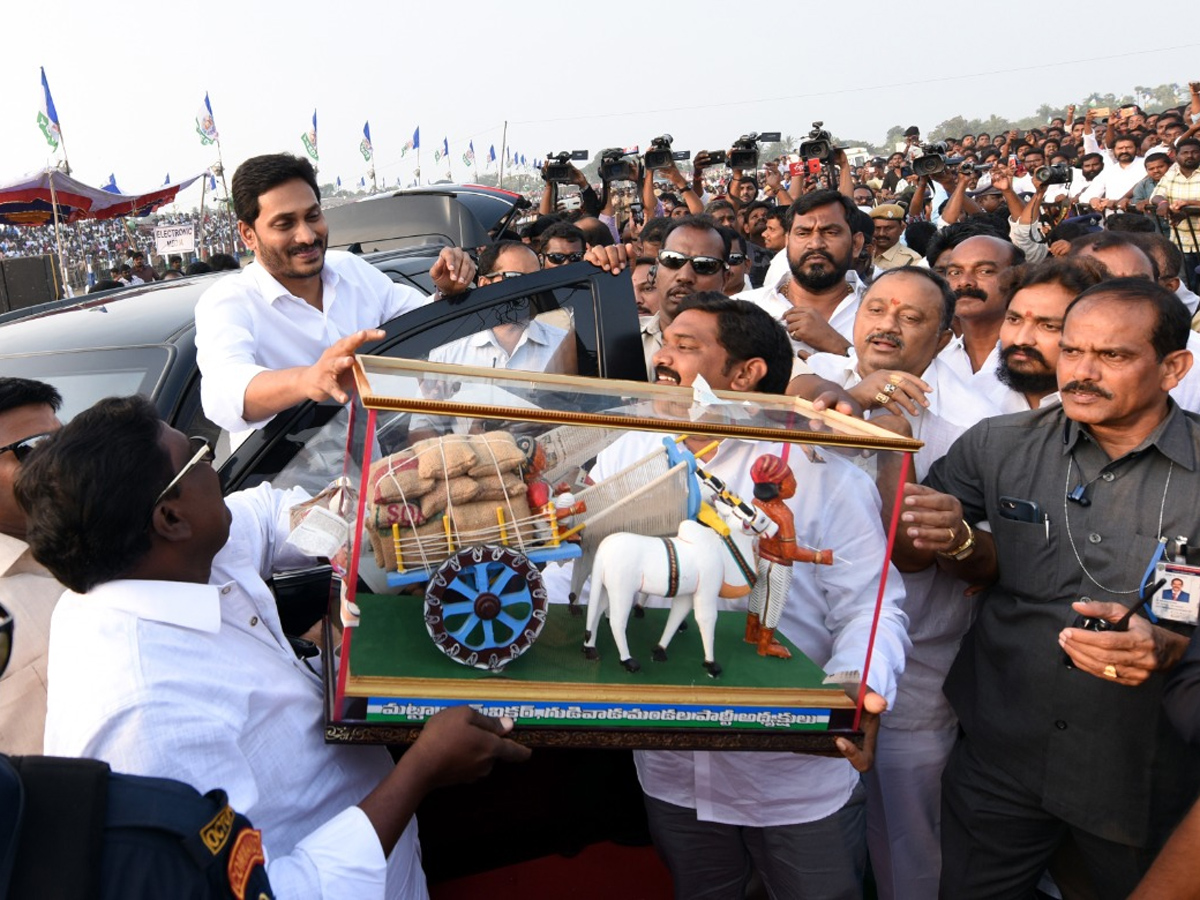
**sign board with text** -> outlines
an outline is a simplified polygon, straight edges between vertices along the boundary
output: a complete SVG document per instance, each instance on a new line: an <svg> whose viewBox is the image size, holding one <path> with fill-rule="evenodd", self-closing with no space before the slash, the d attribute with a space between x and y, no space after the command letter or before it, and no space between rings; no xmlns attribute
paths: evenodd
<svg viewBox="0 0 1200 900"><path fill-rule="evenodd" d="M186 225L159 225L154 228L154 234L157 253L161 256L190 253L195 252L195 235L194 224Z"/></svg>

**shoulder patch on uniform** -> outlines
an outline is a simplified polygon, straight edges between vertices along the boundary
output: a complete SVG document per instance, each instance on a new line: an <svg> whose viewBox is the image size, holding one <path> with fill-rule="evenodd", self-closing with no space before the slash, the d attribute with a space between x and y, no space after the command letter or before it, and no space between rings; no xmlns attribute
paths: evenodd
<svg viewBox="0 0 1200 900"><path fill-rule="evenodd" d="M214 856L218 855L228 840L235 817L235 813L229 805L225 805L212 820L199 830L199 835L205 846Z"/></svg>
<svg viewBox="0 0 1200 900"><path fill-rule="evenodd" d="M239 900L245 900L246 888L255 866L265 864L265 856L263 851L260 830L245 828L239 833L229 854L227 870L231 892Z"/></svg>

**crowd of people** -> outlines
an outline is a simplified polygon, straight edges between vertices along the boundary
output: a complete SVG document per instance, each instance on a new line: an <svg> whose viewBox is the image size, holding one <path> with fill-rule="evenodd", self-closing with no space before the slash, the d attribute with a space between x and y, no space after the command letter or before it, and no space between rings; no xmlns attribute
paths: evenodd
<svg viewBox="0 0 1200 900"><path fill-rule="evenodd" d="M909 471L891 454L856 462L836 452L776 454L777 445L697 443L707 469L769 513L779 529L760 542L762 583L751 597L745 637L766 658L786 657L781 635L828 672L856 669L873 643L862 748L839 738L839 756L659 750L634 753L652 837L681 898L741 898L755 875L770 898L860 898L868 865L880 898L1179 898L1193 896L1200 876L1192 847L1200 826L1200 659L1196 497L1200 440L1196 270L1200 263L1200 82L1182 109L1074 111L1029 134L963 135L933 147L910 127L902 151L855 168L835 146L717 176L702 153L689 176L670 163L593 186L573 167L548 181L535 215L485 248L444 248L431 269L434 297L395 283L352 254L331 252L312 166L286 154L249 159L232 178L239 236L256 261L212 285L196 308L197 346L205 414L230 433L245 433L306 398L347 401L353 354L396 314L480 286L583 260L633 281L648 379L658 383L796 395L923 443ZM265 486L223 498L207 446L193 446L139 398L108 399L59 427L57 391L39 383L0 378L0 596L30 638L4 681L0 751L102 758L117 770L228 790L230 804L262 829L267 874L280 896L426 896L412 811L430 789L529 755L509 735L514 724L455 709L435 716L402 759L321 743L322 681L283 633L264 580L289 561L286 511L303 498ZM530 319L439 350L440 359L527 370L549 366L565 331ZM599 478L645 453L646 435L629 434L598 455L592 473ZM877 572L898 491L903 497L887 587L876 622ZM797 565L796 542L835 547L840 564Z"/></svg>
<svg viewBox="0 0 1200 900"><path fill-rule="evenodd" d="M65 280L78 292L94 290L99 283L106 289L116 284L129 285L184 275L192 264L202 262L207 265L211 254L238 255L238 241L235 229L228 214L206 210L202 218L198 211L154 214L144 218L122 217L103 220L85 219L60 226L57 233L53 225L35 226L0 224L0 259L33 256L50 256L61 260L66 267ZM160 225L191 225L197 241L202 241L200 252L184 255L158 253L153 228ZM139 253L140 265L132 258Z"/></svg>

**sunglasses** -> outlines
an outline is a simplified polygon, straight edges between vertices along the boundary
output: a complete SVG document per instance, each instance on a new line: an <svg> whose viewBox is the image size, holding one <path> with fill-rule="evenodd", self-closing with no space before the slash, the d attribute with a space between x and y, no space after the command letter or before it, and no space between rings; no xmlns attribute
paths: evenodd
<svg viewBox="0 0 1200 900"><path fill-rule="evenodd" d="M568 254L553 252L543 254L545 259L556 265L562 265L568 263L575 263L584 260L584 251L578 251Z"/></svg>
<svg viewBox="0 0 1200 900"><path fill-rule="evenodd" d="M209 443L203 437L190 437L189 441L194 452L193 456L180 470L157 497L152 505L151 514L164 499L194 467L203 462L211 464L215 458L213 451Z"/></svg>
<svg viewBox="0 0 1200 900"><path fill-rule="evenodd" d="M661 265L671 270L680 270L690 262L695 273L701 276L713 275L727 268L727 263L720 258L705 256L689 256L675 251L661 250L658 255L658 260Z"/></svg>
<svg viewBox="0 0 1200 900"><path fill-rule="evenodd" d="M37 445L47 438L53 433L42 433L27 437L21 440L2 447L0 447L0 454L11 451L19 462L23 463Z"/></svg>
<svg viewBox="0 0 1200 900"><path fill-rule="evenodd" d="M746 260L746 254L736 253L730 253L727 261L729 266L733 267L743 264Z"/></svg>
<svg viewBox="0 0 1200 900"><path fill-rule="evenodd" d="M4 607L0 606L0 674L3 673L10 659L13 633L13 621L11 616Z"/></svg>
<svg viewBox="0 0 1200 900"><path fill-rule="evenodd" d="M499 280L508 280L508 279L520 277L528 273L512 271L506 271L502 272L495 272L482 276L484 278L489 280L489 282Z"/></svg>

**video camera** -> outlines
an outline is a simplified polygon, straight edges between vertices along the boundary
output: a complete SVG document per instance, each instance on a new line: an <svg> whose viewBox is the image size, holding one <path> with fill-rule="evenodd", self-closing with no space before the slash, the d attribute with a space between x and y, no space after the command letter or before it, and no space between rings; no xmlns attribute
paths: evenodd
<svg viewBox="0 0 1200 900"><path fill-rule="evenodd" d="M812 129L809 133L807 139L801 142L799 146L799 154L803 160L815 159L823 163L827 163L831 161L833 147L832 146L833 139L831 133L823 128L823 121L814 121Z"/></svg>
<svg viewBox="0 0 1200 900"><path fill-rule="evenodd" d="M1072 182L1073 170L1069 164L1061 163L1053 165L1045 165L1037 168L1033 173L1033 177L1043 185L1052 185L1059 184L1068 185Z"/></svg>
<svg viewBox="0 0 1200 900"><path fill-rule="evenodd" d="M675 162L690 159L691 151L673 151L671 147L674 138L669 134L665 134L651 140L651 148L646 150L643 156L645 167L649 170L668 168Z"/></svg>
<svg viewBox="0 0 1200 900"><path fill-rule="evenodd" d="M769 142L777 142L781 140L781 132L770 132L768 133L752 133L740 137L735 141L728 155L728 163L731 168L743 170L757 170L759 159L758 144Z"/></svg>
<svg viewBox="0 0 1200 900"><path fill-rule="evenodd" d="M966 174L983 172L989 170L993 167L992 163L980 164L974 163L963 157L947 157L948 145L944 142L934 142L921 144L922 155L913 159L912 164L912 172L919 176L931 176L939 174L950 168L955 168L960 172Z"/></svg>
<svg viewBox="0 0 1200 900"><path fill-rule="evenodd" d="M599 160L599 174L602 182L623 181L637 181L640 167L636 154L626 152L618 147L601 150L597 155Z"/></svg>
<svg viewBox="0 0 1200 900"><path fill-rule="evenodd" d="M545 181L551 183L571 183L574 178L573 172L575 167L571 165L571 161L586 161L589 155L586 150L578 150L574 151L563 151L547 154L542 169L542 176Z"/></svg>
<svg viewBox="0 0 1200 900"><path fill-rule="evenodd" d="M949 164L949 160L947 156L948 146L945 142L931 142L921 144L921 156L912 159L912 168L915 175L922 176L931 176L944 172Z"/></svg>

